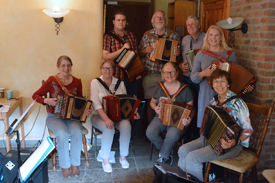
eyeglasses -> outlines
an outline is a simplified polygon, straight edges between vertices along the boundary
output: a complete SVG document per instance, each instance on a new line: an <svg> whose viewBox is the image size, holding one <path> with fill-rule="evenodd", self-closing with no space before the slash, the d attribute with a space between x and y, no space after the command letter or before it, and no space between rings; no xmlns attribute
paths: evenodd
<svg viewBox="0 0 275 183"><path fill-rule="evenodd" d="M109 70L110 71L114 70L113 69L112 67L103 67L101 68L105 71Z"/></svg>
<svg viewBox="0 0 275 183"><path fill-rule="evenodd" d="M168 75L171 74L172 75L176 73L176 71L171 71L169 72L164 72L163 71L164 75Z"/></svg>
<svg viewBox="0 0 275 183"><path fill-rule="evenodd" d="M213 83L215 84L222 83L226 83L228 81L226 80L219 80L221 81L217 80L214 80Z"/></svg>

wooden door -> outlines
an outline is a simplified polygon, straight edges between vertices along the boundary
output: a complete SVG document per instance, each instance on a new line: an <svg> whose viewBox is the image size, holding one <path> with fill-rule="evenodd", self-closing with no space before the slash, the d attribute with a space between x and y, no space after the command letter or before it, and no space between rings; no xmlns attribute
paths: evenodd
<svg viewBox="0 0 275 183"><path fill-rule="evenodd" d="M146 3L140 2L142 3L136 2L118 2L118 4L116 5L106 4L106 7L105 32L113 30L113 13L117 11L124 11L127 17L127 23L126 30L127 30L135 34L137 38L138 43L138 45L140 41L145 31L146 31L152 28L151 21L152 14L151 11L151 3Z"/></svg>
<svg viewBox="0 0 275 183"><path fill-rule="evenodd" d="M230 13L230 0L202 0L201 3L200 16L201 24L201 28L202 32L206 32L211 25L216 25L217 22L228 18ZM224 29L222 29L226 39L227 42L228 40L228 31Z"/></svg>

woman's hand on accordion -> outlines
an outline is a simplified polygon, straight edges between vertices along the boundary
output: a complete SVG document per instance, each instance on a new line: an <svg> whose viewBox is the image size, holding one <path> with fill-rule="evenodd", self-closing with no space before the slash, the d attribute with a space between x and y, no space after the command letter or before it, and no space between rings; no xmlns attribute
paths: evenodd
<svg viewBox="0 0 275 183"><path fill-rule="evenodd" d="M92 106L90 109L86 109L85 113L87 117L88 116L93 112Z"/></svg>
<svg viewBox="0 0 275 183"><path fill-rule="evenodd" d="M156 106L155 109L154 109L157 114L160 114L161 112L161 108L160 104Z"/></svg>
<svg viewBox="0 0 275 183"><path fill-rule="evenodd" d="M185 127L189 125L191 121L191 118L190 117L186 119L187 118L184 118L182 119L182 123Z"/></svg>
<svg viewBox="0 0 275 183"><path fill-rule="evenodd" d="M110 119L108 117L108 119L104 121L107 128L109 129L113 129L114 125L114 122Z"/></svg>
<svg viewBox="0 0 275 183"><path fill-rule="evenodd" d="M140 116L138 112L136 112L134 116L134 118L135 120L140 119Z"/></svg>
<svg viewBox="0 0 275 183"><path fill-rule="evenodd" d="M235 146L236 142L236 139L231 139L230 141L230 139L227 141L223 139L221 139L221 144L223 145L221 145L223 149L228 149L234 146Z"/></svg>
<svg viewBox="0 0 275 183"><path fill-rule="evenodd" d="M45 98L44 101L44 103L49 105L52 106L56 106L57 102L58 102L57 98Z"/></svg>

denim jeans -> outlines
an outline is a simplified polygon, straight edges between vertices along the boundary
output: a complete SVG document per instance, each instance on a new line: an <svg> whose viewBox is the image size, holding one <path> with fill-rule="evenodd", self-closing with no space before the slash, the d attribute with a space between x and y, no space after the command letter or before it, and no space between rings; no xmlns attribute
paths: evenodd
<svg viewBox="0 0 275 183"><path fill-rule="evenodd" d="M111 153L111 148L115 131L117 128L120 132L119 144L120 148L120 155L123 156L128 156L129 152L129 146L131 135L131 124L129 120L127 119L122 120L117 122L114 122L114 127L116 128L110 129L107 128L104 121L103 120L99 115L96 115L91 118L92 125L96 128L102 131L101 146L101 157L104 159L109 159L110 151Z"/></svg>
<svg viewBox="0 0 275 183"><path fill-rule="evenodd" d="M158 150L160 150L160 154L162 158L169 158L169 156L174 146L182 135L186 132L186 129L182 130L179 129L173 126L167 126L163 125L161 120L157 117L154 117L152 121L149 125L146 131L146 135L149 140L155 145ZM161 135L162 132L164 132L167 131L166 135L164 139L163 138Z"/></svg>
<svg viewBox="0 0 275 183"><path fill-rule="evenodd" d="M203 181L203 163L215 160L219 160L224 159L233 158L239 155L243 148L241 145L237 145L231 148L228 152L224 154L219 156L208 143L204 137L201 137L181 146L178 151L179 158L178 165L182 170L196 177L201 181Z"/></svg>
<svg viewBox="0 0 275 183"><path fill-rule="evenodd" d="M57 149L59 156L59 164L62 169L70 168L71 165L78 166L80 165L80 160L82 145L82 125L79 121L73 120L65 120L52 113L48 113L47 119L46 120L46 124L49 129L55 134L57 142ZM71 145L70 152L69 151L69 144L68 140L70 136L71 139L70 144Z"/></svg>

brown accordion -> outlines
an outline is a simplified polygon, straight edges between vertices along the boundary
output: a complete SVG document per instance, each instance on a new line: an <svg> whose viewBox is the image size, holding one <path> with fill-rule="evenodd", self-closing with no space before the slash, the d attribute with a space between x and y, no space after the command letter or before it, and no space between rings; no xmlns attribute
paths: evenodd
<svg viewBox="0 0 275 183"><path fill-rule="evenodd" d="M209 144L213 147L215 152L219 155L226 153L226 150L222 148L221 143L221 139L227 140L232 139L236 139L236 142L237 141L242 131L242 129L228 113L223 109L219 107L214 106L206 105L204 115L200 132L206 139Z"/></svg>
<svg viewBox="0 0 275 183"><path fill-rule="evenodd" d="M169 62L176 62L176 57L175 53L177 49L178 43L178 41L176 40L171 40L163 38L159 38L159 41L157 41L152 45L154 49L152 53L151 51L150 58L150 60L155 61L157 60Z"/></svg>
<svg viewBox="0 0 275 183"><path fill-rule="evenodd" d="M232 85L230 86L230 90L237 94L241 96L246 93L246 90L249 85L251 85L256 82L256 78L247 70L241 66L237 64L228 62L220 61L213 61L212 64L212 68L214 69L218 69L224 70L230 73L231 81L232 81Z"/></svg>
<svg viewBox="0 0 275 183"><path fill-rule="evenodd" d="M185 129L184 128L184 126L182 123L182 119L186 118L186 119L190 117L193 107L193 106L186 104L185 104L178 102L171 101L164 99L162 99L160 100L161 112L158 117L161 120L163 125L170 126L174 126L181 130Z"/></svg>
<svg viewBox="0 0 275 183"><path fill-rule="evenodd" d="M61 118L67 120L78 120L81 122L85 122L87 117L85 113L86 109L88 109L91 107L92 103L92 101L80 96L70 96L64 93L57 95L57 99L58 101L56 106L55 107L54 114L58 115Z"/></svg>
<svg viewBox="0 0 275 183"><path fill-rule="evenodd" d="M124 70L130 82L133 82L147 75L147 73L143 64L139 56L133 51L132 51L125 48L124 49L120 54L115 61L120 68Z"/></svg>
<svg viewBox="0 0 275 183"><path fill-rule="evenodd" d="M128 119L133 122L135 113L138 111L139 106L141 102L141 100L135 97L133 97L129 95L125 95L121 94L123 95L112 95L106 96L102 98L102 105L105 112L110 119L114 121L119 121L123 119Z"/></svg>

